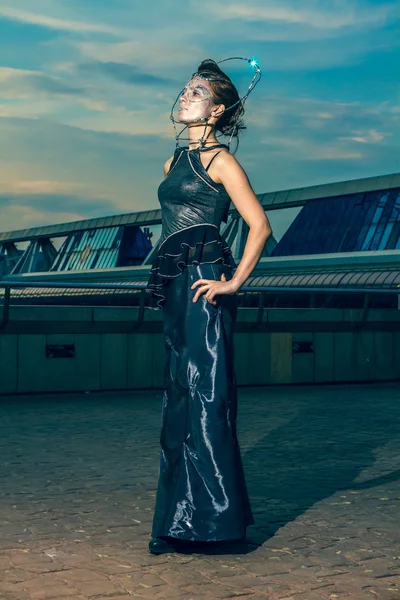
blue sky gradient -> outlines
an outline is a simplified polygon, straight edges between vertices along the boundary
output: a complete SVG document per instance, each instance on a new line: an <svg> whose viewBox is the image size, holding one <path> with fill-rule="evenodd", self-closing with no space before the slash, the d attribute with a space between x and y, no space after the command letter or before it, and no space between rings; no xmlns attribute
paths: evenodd
<svg viewBox="0 0 400 600"><path fill-rule="evenodd" d="M161 180L163 163L174 151L174 138L168 112L180 89L202 59L210 57L217 60L234 55L257 57L263 70L263 78L246 104L246 126L237 155L257 193L334 181L400 172L400 2L371 0L273 0L201 2L189 0L179 5L168 0L154 0L150 3L137 0L0 0L0 231L158 207L157 188ZM241 92L245 91L253 73L243 62L224 65Z"/></svg>

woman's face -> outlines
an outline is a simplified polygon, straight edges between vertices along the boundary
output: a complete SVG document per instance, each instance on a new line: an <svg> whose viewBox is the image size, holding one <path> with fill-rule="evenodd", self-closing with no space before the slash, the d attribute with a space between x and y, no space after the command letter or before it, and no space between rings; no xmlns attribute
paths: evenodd
<svg viewBox="0 0 400 600"><path fill-rule="evenodd" d="M212 90L209 82L199 77L191 78L182 91L178 101L179 101L179 105L178 118L181 123L188 123L203 118L210 117L211 111L215 106L212 99Z"/></svg>

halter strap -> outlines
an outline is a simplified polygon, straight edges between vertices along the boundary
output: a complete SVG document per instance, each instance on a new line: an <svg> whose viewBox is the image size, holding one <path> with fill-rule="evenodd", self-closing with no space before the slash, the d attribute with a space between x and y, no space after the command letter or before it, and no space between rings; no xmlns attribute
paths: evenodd
<svg viewBox="0 0 400 600"><path fill-rule="evenodd" d="M208 171L208 170L216 156L222 152L222 150L221 150L215 154L211 159L208 164L206 168L205 166L205 170Z"/></svg>

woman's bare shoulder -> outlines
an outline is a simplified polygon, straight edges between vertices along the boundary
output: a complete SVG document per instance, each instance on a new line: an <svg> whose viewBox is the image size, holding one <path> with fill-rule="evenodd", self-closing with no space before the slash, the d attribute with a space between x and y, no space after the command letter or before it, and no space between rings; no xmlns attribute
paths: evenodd
<svg viewBox="0 0 400 600"><path fill-rule="evenodd" d="M243 170L240 164L236 158L228 149L224 149L218 153L209 170L210 177L217 183L222 183L222 179L220 176L222 171Z"/></svg>
<svg viewBox="0 0 400 600"><path fill-rule="evenodd" d="M172 162L174 158L174 155L173 155L165 161L164 166L164 175L166 176L168 173Z"/></svg>

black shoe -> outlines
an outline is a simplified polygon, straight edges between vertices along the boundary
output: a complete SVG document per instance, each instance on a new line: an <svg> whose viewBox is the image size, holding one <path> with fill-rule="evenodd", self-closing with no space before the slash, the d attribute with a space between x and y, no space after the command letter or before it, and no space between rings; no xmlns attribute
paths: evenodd
<svg viewBox="0 0 400 600"><path fill-rule="evenodd" d="M157 555L175 552L175 548L172 544L167 541L160 538L152 538L149 543L149 549L150 553Z"/></svg>

